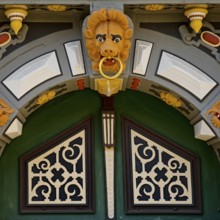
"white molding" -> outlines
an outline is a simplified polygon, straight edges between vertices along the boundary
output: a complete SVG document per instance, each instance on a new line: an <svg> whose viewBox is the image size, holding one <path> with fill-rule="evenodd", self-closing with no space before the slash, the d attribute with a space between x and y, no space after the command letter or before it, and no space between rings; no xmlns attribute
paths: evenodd
<svg viewBox="0 0 220 220"><path fill-rule="evenodd" d="M85 73L85 70L84 65L82 52L81 45L80 41L74 41L66 43L65 42L65 47L66 51L70 66L72 73L73 76L80 75Z"/></svg>
<svg viewBox="0 0 220 220"><path fill-rule="evenodd" d="M60 68L58 62L56 55L55 51L48 53L36 58L33 60L25 64L15 71L3 81L4 85L15 95L15 97L19 99L33 88L46 81L61 74Z"/></svg>
<svg viewBox="0 0 220 220"><path fill-rule="evenodd" d="M162 55L157 73L157 75L161 76L179 85L197 97L201 100L215 87L217 83L206 74L194 66L182 59L174 55L170 54L166 52L163 52Z"/></svg>
<svg viewBox="0 0 220 220"><path fill-rule="evenodd" d="M141 75L145 75L147 66L149 61L150 56L153 44L149 42L146 41L136 40L135 55L134 59L133 72L134 73Z"/></svg>
<svg viewBox="0 0 220 220"><path fill-rule="evenodd" d="M195 138L205 141L207 141L216 136L214 133L207 124L204 120L202 120L200 121L194 125L194 132Z"/></svg>
<svg viewBox="0 0 220 220"><path fill-rule="evenodd" d="M107 197L107 206L108 218L110 219L114 219L114 147L109 147L111 148L105 147L105 157L106 175L106 179Z"/></svg>

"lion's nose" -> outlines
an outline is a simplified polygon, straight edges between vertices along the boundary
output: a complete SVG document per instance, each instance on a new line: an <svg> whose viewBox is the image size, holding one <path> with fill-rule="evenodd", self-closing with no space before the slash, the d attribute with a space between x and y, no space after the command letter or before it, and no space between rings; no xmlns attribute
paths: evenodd
<svg viewBox="0 0 220 220"><path fill-rule="evenodd" d="M110 54L112 54L114 52L110 49L105 49L104 52Z"/></svg>
<svg viewBox="0 0 220 220"><path fill-rule="evenodd" d="M110 41L107 41L101 46L100 51L101 55L105 57L107 56L111 56L112 57L117 56L118 52L118 51L115 45Z"/></svg>

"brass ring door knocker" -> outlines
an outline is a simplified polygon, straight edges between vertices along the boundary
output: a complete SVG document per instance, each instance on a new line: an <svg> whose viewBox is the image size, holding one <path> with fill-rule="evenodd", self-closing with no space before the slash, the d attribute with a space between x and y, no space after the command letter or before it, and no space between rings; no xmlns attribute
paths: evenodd
<svg viewBox="0 0 220 220"><path fill-rule="evenodd" d="M110 79L114 79L120 76L123 70L123 65L121 61L118 57L104 57L100 60L99 65L99 70L101 75L105 78ZM104 73L102 69L103 62L107 59L113 59L118 61L120 65L120 68L118 72L113 76L109 76Z"/></svg>

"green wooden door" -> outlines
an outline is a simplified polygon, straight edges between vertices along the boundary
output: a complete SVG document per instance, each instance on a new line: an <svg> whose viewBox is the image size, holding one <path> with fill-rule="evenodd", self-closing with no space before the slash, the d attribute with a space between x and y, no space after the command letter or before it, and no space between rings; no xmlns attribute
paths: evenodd
<svg viewBox="0 0 220 220"><path fill-rule="evenodd" d="M53 100L41 107L28 117L26 124L24 126L22 135L11 142L6 148L0 160L0 220L46 220L51 219L56 220L85 219L87 220L92 219L101 220L106 219L106 190L105 183L104 150L102 140L101 111L102 102L100 96L96 92L89 90L74 92L64 95ZM161 219L172 220L176 219L181 220L190 219L200 220L211 219L216 220L220 219L220 189L219 191L220 179L219 170L220 166L212 149L203 142L195 139L193 129L188 120L175 109L167 105L161 101L153 97L139 92L128 91L121 92L115 96L114 103L116 114L116 125L115 162L115 219L136 219L153 220ZM124 172L123 165L122 136L122 126L121 119L122 115L126 116L147 128L151 129L159 134L164 136L177 143L196 154L201 158L201 176L203 204L203 213L198 215L185 215L165 214L158 213L153 215L149 214L126 214L124 206L125 202ZM86 213L34 214L21 214L19 211L19 161L20 156L33 149L64 130L88 117L89 115L93 116L94 159L94 192L95 212L87 214Z"/></svg>

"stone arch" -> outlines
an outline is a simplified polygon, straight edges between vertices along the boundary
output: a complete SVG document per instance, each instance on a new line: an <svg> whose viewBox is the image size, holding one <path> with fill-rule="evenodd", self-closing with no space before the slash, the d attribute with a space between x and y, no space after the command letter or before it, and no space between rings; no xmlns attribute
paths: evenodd
<svg viewBox="0 0 220 220"><path fill-rule="evenodd" d="M122 76L123 81L121 90L131 89L147 93L161 99L161 93L170 94L182 102L182 106L176 108L194 125L195 131L195 136L218 148L219 144L218 128L214 127L211 122L206 116L207 111L220 97L217 72L219 65L214 59L197 48L189 47L183 44L181 40L158 32L139 28L139 24L134 26L138 29L135 32L133 44L127 67ZM6 102L14 111L10 116L10 120L1 128L0 144L2 152L6 144L22 133L22 126L26 119L32 112L51 99L69 92L86 88L90 88L96 91L95 79L101 77L96 73L92 72L90 61L87 56L81 33L72 29L67 29L46 36L33 41L16 50L1 60L2 66L1 82L0 87L1 94L0 98ZM203 60L208 61L209 66L195 57L201 56ZM173 71L174 77L169 74ZM191 88L187 88L190 84Z"/></svg>

